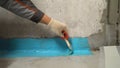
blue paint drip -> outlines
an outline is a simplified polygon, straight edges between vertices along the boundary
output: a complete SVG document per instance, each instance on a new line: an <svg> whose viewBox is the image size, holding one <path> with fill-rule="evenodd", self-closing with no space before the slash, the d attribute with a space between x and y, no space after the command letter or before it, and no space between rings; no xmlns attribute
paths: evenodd
<svg viewBox="0 0 120 68"><path fill-rule="evenodd" d="M69 56L70 52L70 51L67 46L64 40L60 38L47 38L49 39L42 38L38 39L28 38L21 39L20 38L16 39L0 39L0 57L5 57L9 58L10 57L14 58L19 57L46 57L61 56ZM73 47L73 54L71 55L90 55L91 53L90 48L88 43L88 39L86 38L73 38L69 39L70 42Z"/></svg>

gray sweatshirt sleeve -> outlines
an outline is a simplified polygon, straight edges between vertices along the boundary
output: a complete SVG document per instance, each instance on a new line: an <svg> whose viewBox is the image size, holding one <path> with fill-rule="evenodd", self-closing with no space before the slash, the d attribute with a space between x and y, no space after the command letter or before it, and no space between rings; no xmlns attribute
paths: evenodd
<svg viewBox="0 0 120 68"><path fill-rule="evenodd" d="M44 15L44 13L38 9L37 8L32 2L31 0L0 0L0 6L16 14L17 15L18 15L25 18L33 21L34 22L38 23L40 20L41 22L41 20Z"/></svg>

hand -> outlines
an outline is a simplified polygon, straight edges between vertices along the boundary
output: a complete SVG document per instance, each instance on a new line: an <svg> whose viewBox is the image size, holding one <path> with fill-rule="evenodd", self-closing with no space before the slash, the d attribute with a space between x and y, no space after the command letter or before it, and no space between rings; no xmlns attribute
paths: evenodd
<svg viewBox="0 0 120 68"><path fill-rule="evenodd" d="M61 22L54 19L51 19L48 25L51 29L51 30L57 34L58 36L63 37L64 37L63 33L61 32L64 31L68 33L68 30L66 24Z"/></svg>

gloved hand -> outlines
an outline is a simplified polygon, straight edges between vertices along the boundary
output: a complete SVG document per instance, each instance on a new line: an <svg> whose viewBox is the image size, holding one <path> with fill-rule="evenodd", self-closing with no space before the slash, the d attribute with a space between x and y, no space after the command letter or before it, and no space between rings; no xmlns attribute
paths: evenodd
<svg viewBox="0 0 120 68"><path fill-rule="evenodd" d="M51 30L57 34L58 36L63 37L64 37L63 33L61 32L64 31L68 33L68 30L66 24L61 22L54 19L51 19L48 25L51 29Z"/></svg>

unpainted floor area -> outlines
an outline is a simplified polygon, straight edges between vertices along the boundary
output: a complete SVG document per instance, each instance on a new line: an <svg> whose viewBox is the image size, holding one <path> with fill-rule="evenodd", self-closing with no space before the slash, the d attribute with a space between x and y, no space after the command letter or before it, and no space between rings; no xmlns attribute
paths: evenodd
<svg viewBox="0 0 120 68"><path fill-rule="evenodd" d="M99 66L100 62L99 64L100 57L100 53L99 51L95 51L94 50L93 55L85 56L73 56L61 57L57 57L43 58L38 58L40 57L34 58L30 58L32 57L26 58L18 58L4 59L0 59L0 68L97 68L101 67Z"/></svg>

